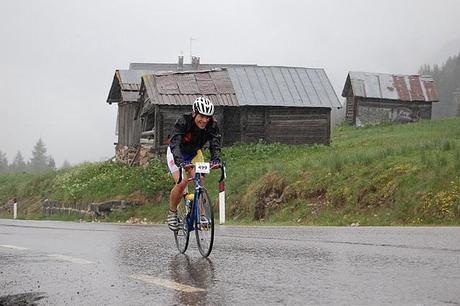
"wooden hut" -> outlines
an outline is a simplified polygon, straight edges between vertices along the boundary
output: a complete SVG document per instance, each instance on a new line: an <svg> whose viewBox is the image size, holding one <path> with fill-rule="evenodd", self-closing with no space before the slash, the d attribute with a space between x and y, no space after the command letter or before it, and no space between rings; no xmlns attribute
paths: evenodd
<svg viewBox="0 0 460 306"><path fill-rule="evenodd" d="M254 66L252 65L228 64L200 64L200 57L193 57L193 63L187 64L183 64L183 57L179 56L177 63L131 63L128 70L116 70L113 79L109 92L107 103L118 105L117 122L117 134L118 138L115 144L115 151L117 159L125 161L130 163L139 158L139 154L147 159L150 153L146 153L140 146L141 142L148 143L152 141L153 137L151 130L143 128L146 132L142 133L141 120L135 120L136 111L138 108L139 96L139 92L143 75L167 71L173 72L186 70L189 71L196 71L202 69L210 69L223 66L229 67L236 66Z"/></svg>
<svg viewBox="0 0 460 306"><path fill-rule="evenodd" d="M130 66L130 70L136 70L138 75L142 74L142 80L138 86L138 102L134 102L137 114L130 113L128 120L124 127L130 126L134 134L138 140L138 144L133 136L135 146L150 146L149 150L155 154L161 153L166 147L167 139L176 119L183 113L190 112L192 103L197 96L206 95L216 104L216 118L222 132L224 145L228 145L239 142L255 142L260 140L292 144L330 144L331 109L342 107L323 69L296 67L260 66L254 65L233 65L218 68L208 65L208 69L203 69L204 65L197 70L186 71L177 69L166 72L156 72L149 69L159 68L153 64L138 64ZM118 146L129 147L132 143L125 142L128 138L120 137ZM109 97L114 96L123 97L123 93L116 95L112 93ZM119 136L122 132L119 118ZM123 91L121 86L114 89ZM132 87L125 86L125 91Z"/></svg>
<svg viewBox="0 0 460 306"><path fill-rule="evenodd" d="M343 89L342 96L346 98L346 121L357 126L378 124L388 122L413 122L422 119L431 119L432 107L432 102L439 102L438 96L434 82L431 76L409 75L400 75L376 73L358 72L349 72Z"/></svg>
<svg viewBox="0 0 460 306"><path fill-rule="evenodd" d="M143 76L140 91L141 110L138 117L142 118L143 133L152 131L156 151L162 151L166 145L169 133L179 115L186 112L190 112L192 103L197 96L206 95L216 104L216 118L222 131L224 146L239 142L255 142L260 140L292 144L309 144L313 143L330 144L330 112L332 107L340 107L340 104L323 70L288 67L267 67L253 66L246 67L219 68L210 70L183 72L157 73Z"/></svg>

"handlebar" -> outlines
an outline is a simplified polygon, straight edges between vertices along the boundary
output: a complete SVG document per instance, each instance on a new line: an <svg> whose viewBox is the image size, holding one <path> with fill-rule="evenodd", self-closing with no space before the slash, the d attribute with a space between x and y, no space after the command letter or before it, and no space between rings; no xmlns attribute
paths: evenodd
<svg viewBox="0 0 460 306"><path fill-rule="evenodd" d="M219 167L221 170L221 176L219 180L219 183L223 182L225 180L226 176L226 166L224 161ZM182 181L183 177L182 173L184 169L184 167L179 167L179 176L178 180L176 184L180 184ZM191 164L190 167L191 168L195 167L195 165ZM212 170L216 170L218 168L211 168Z"/></svg>

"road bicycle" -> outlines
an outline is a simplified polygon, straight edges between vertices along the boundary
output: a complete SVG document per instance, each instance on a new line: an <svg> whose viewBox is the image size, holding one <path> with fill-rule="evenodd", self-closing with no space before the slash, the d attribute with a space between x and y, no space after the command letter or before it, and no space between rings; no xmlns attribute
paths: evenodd
<svg viewBox="0 0 460 306"><path fill-rule="evenodd" d="M210 163L194 163L195 173L195 177L188 180L194 181L194 193L188 193L184 195L184 200L177 206L177 214L179 225L178 230L174 231L174 236L176 245L180 253L185 253L188 247L190 232L195 230L195 233L198 249L203 257L208 257L212 250L214 239L214 215L212 202L208 192L204 186L201 179L204 174L210 173ZM219 182L222 187L226 176L225 164L220 165L221 175ZM179 168L179 177L178 184L182 181L183 173L183 169Z"/></svg>

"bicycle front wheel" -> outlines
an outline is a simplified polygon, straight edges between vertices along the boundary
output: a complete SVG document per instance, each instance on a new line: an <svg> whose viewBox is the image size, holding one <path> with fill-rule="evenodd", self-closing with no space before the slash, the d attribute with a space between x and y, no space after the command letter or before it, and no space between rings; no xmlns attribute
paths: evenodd
<svg viewBox="0 0 460 306"><path fill-rule="evenodd" d="M187 249L189 242L189 233L187 221L187 216L188 212L186 206L185 201L184 201L180 203L179 204L177 208L177 214L179 221L179 226L178 230L174 231L174 236L176 245L179 251L179 252L183 254Z"/></svg>
<svg viewBox="0 0 460 306"><path fill-rule="evenodd" d="M206 189L203 188L200 194L199 201L198 201L200 216L196 222L195 231L198 249L203 257L208 257L211 252L213 244L214 236L214 217L211 200L208 193Z"/></svg>

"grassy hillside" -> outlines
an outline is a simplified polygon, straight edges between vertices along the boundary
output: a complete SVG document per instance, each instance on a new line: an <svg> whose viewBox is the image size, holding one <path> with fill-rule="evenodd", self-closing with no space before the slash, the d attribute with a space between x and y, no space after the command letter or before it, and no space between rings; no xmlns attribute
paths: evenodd
<svg viewBox="0 0 460 306"><path fill-rule="evenodd" d="M224 150L224 157L228 166L228 177L226 182L227 200L227 217L230 223L344 225L355 223L362 225L431 224L460 224L460 118L437 121L425 121L420 123L359 128L344 126L334 129L331 146L293 146L274 144L237 145ZM66 170L44 175L17 174L0 176L0 203L5 203L9 197L16 196L21 200L20 217L39 217L40 201L46 198L71 203L84 203L115 199L141 200L146 204L139 208L112 214L108 220L122 220L132 217L146 218L151 221L162 222L167 210L167 198L172 185L164 161L154 160L149 168L131 167L115 163L86 164ZM207 179L207 185L216 200L218 172Z"/></svg>

